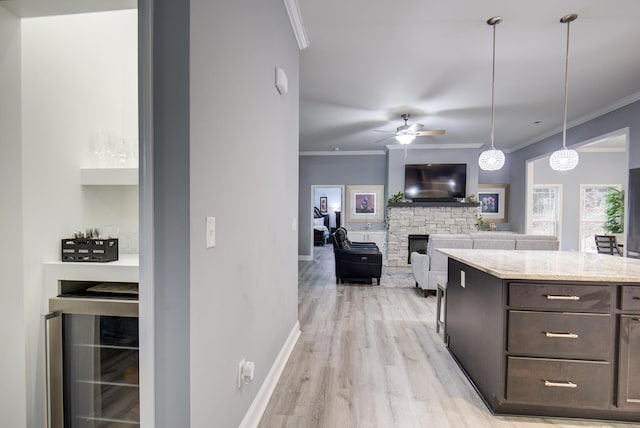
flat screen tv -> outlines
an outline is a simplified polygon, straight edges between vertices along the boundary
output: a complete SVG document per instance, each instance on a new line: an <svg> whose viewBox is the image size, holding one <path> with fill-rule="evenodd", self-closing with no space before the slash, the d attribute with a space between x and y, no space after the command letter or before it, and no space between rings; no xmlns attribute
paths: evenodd
<svg viewBox="0 0 640 428"><path fill-rule="evenodd" d="M466 198L466 164L409 164L405 166L405 198L415 201L452 201L458 198Z"/></svg>

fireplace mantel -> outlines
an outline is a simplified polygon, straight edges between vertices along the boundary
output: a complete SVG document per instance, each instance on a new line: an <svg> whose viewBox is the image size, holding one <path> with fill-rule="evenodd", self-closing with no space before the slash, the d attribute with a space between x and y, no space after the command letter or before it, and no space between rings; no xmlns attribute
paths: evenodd
<svg viewBox="0 0 640 428"><path fill-rule="evenodd" d="M395 202L390 205L392 207L478 207L480 203L474 202L466 202L450 201L442 202L444 201L436 202L430 202Z"/></svg>

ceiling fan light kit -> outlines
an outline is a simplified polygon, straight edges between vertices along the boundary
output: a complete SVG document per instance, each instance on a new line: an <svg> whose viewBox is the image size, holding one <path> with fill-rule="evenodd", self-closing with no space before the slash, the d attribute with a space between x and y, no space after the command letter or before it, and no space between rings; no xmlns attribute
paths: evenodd
<svg viewBox="0 0 640 428"><path fill-rule="evenodd" d="M491 149L482 152L480 155L478 160L479 166L482 170L492 171L499 170L504 166L505 160L505 155L501 150L495 149L494 143L495 105L495 67L496 25L503 21L501 16L495 16L487 19L487 24L493 26L493 45L492 68L492 95L491 118Z"/></svg>
<svg viewBox="0 0 640 428"><path fill-rule="evenodd" d="M396 135L395 139L401 144L403 145L407 145L411 143L415 140L415 136L410 134L399 134L401 135Z"/></svg>
<svg viewBox="0 0 640 428"><path fill-rule="evenodd" d="M568 171L574 169L577 165L579 161L578 153L575 150L567 148L566 143L567 114L568 98L568 77L569 57L570 23L576 20L578 16L577 14L569 14L564 16L560 20L560 22L567 25L566 49L565 66L565 77L564 100L564 115L562 141L563 145L561 150L555 151L551 156L549 160L552 169L558 171Z"/></svg>
<svg viewBox="0 0 640 428"><path fill-rule="evenodd" d="M393 135L378 141L384 141L393 138L401 145L409 145L418 137L425 136L444 135L446 131L444 130L423 130L424 125L420 123L414 123L409 126L408 121L411 116L409 113L405 113L400 116L404 120L404 124L396 128L395 132L384 131L380 130L374 130L378 132L392 133Z"/></svg>

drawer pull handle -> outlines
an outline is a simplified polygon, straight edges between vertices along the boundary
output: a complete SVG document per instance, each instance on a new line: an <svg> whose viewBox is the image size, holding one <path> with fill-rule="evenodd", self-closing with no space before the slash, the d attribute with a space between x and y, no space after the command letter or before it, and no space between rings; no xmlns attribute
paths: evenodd
<svg viewBox="0 0 640 428"><path fill-rule="evenodd" d="M546 387L550 387L571 388L576 388L579 386L578 385L574 383L569 381L563 382L553 382L546 380L544 380L544 386Z"/></svg>
<svg viewBox="0 0 640 428"><path fill-rule="evenodd" d="M545 332L545 336L549 338L567 338L576 339L580 336L574 333L559 333L547 332L549 331Z"/></svg>
<svg viewBox="0 0 640 428"><path fill-rule="evenodd" d="M570 295L546 295L547 300L567 300L576 301L580 300L580 296Z"/></svg>
<svg viewBox="0 0 640 428"><path fill-rule="evenodd" d="M635 300L640 300L640 296L633 296L632 299Z"/></svg>

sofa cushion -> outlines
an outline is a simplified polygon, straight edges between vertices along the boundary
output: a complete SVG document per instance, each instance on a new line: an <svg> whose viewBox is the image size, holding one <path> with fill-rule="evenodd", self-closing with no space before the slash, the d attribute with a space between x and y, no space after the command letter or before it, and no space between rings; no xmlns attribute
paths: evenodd
<svg viewBox="0 0 640 428"><path fill-rule="evenodd" d="M492 239L503 240L514 239L515 233L507 231L477 231L479 232L474 232L469 235L471 239Z"/></svg>
<svg viewBox="0 0 640 428"><path fill-rule="evenodd" d="M473 242L473 249L483 249L506 250L515 250L515 240L513 237L506 239L497 239L493 237L486 239L482 238L474 239Z"/></svg>
<svg viewBox="0 0 640 428"><path fill-rule="evenodd" d="M431 258L429 271L446 271L448 257L445 255L435 250L440 248L465 249L472 249L473 242L468 235L460 234L454 234L450 235L430 235L427 247L427 254Z"/></svg>
<svg viewBox="0 0 640 428"><path fill-rule="evenodd" d="M523 234L517 234L513 236L515 237L516 241L533 240L545 240L550 241L557 240L556 236L552 235L545 235Z"/></svg>
<svg viewBox="0 0 640 428"><path fill-rule="evenodd" d="M521 235L515 235L516 245L516 250L546 250L553 251L558 250L559 246L559 242L555 236L551 235L530 235L525 234Z"/></svg>

